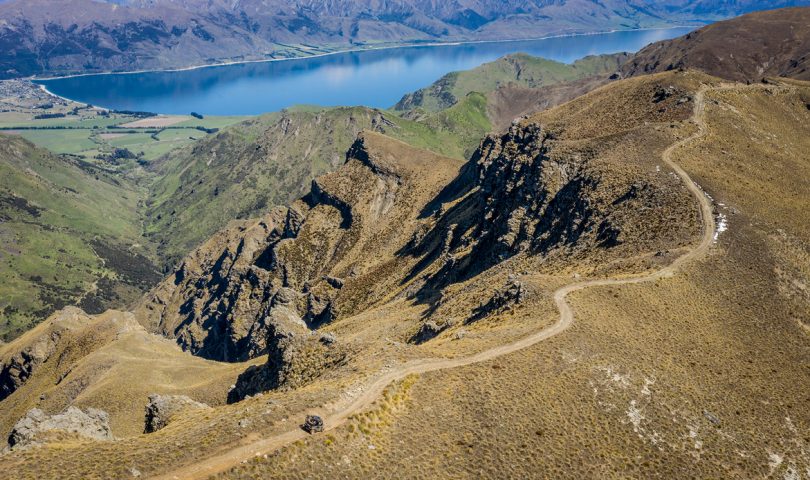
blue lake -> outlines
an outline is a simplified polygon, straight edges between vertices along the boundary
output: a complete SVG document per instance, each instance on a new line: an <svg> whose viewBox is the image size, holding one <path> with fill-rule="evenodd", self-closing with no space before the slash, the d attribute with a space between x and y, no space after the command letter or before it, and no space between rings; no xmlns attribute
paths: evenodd
<svg viewBox="0 0 810 480"><path fill-rule="evenodd" d="M297 104L311 104L324 106L347 105L362 105L381 108L391 107L405 94L428 85L448 72L469 69L507 54L521 52L567 63L588 55L626 51L635 52L649 43L682 35L689 32L691 27L659 30L633 31L521 41L410 47L343 53L313 58L220 66L181 71L82 76L41 81L52 93L86 103L121 110L133 110L175 114L187 114L193 111L209 115L250 115L279 110Z"/></svg>

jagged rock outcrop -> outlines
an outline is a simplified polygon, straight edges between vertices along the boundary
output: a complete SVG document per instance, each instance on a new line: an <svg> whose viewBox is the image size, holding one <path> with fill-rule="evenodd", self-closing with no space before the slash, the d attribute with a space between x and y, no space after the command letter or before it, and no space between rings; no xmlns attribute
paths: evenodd
<svg viewBox="0 0 810 480"><path fill-rule="evenodd" d="M278 208L258 221L234 223L187 257L176 273L151 292L137 310L148 329L176 339L183 348L197 355L216 360L241 361L267 353L283 355L293 344L300 350L309 348L287 340L288 334L304 339L304 334L386 298L399 288L417 258L400 255L411 237L411 229L419 222L423 207L457 174L460 161L434 155L372 132L365 132L347 152L346 161L341 170L316 178L308 195L288 208Z"/></svg>
<svg viewBox="0 0 810 480"><path fill-rule="evenodd" d="M422 324L417 332L410 340L412 342L417 344L426 342L433 339L452 326L451 322L445 322L440 324L433 320L429 320Z"/></svg>
<svg viewBox="0 0 810 480"><path fill-rule="evenodd" d="M676 85L638 83L636 111L645 113L624 119L618 107L602 131L579 132L580 125L596 125L583 119L554 121L544 126L544 114L516 121L504 134L487 136L459 177L446 190L445 203L453 203L453 208L432 210L437 219L428 231L415 236L409 250L411 254L420 255L431 252L443 265L425 284L424 290L434 292L451 283L472 277L494 265L519 255L533 258L551 268L564 266L567 259L589 257L594 264L632 252L644 251L676 238L681 241L688 237L681 225L691 225L697 211L687 192L676 178L644 164L645 158L624 158L619 146L622 139L631 144L639 141L639 128L648 131L651 145L667 145L670 140L654 123L689 116L691 99L678 93L686 90Z"/></svg>
<svg viewBox="0 0 810 480"><path fill-rule="evenodd" d="M268 390L296 388L311 382L326 371L345 363L349 353L347 347L341 343L331 334L318 334L293 323L276 320L270 323L268 330L268 363L258 366L252 366L239 376L234 387L228 394L228 402L232 403Z"/></svg>
<svg viewBox="0 0 810 480"><path fill-rule="evenodd" d="M513 310L524 301L528 294L526 286L513 275L509 275L504 286L496 290L486 302L482 301L462 323L470 324L490 316ZM452 319L435 320L428 319L422 323L417 331L410 337L409 342L417 344L428 342L460 323ZM466 335L465 331L459 329L455 338L459 339Z"/></svg>
<svg viewBox="0 0 810 480"><path fill-rule="evenodd" d="M113 436L109 424L108 414L102 410L91 408L84 410L74 407L70 407L61 414L49 415L38 409L32 409L21 419L15 424L8 440L9 448L18 448L46 441L51 438L63 435L75 436L98 440L112 440Z"/></svg>
<svg viewBox="0 0 810 480"><path fill-rule="evenodd" d="M54 351L60 335L55 331L38 339L34 344L19 352L15 353L5 360L0 371L0 402L10 395L26 382L36 369L49 358Z"/></svg>
<svg viewBox="0 0 810 480"><path fill-rule="evenodd" d="M607 212L597 212L604 202L605 183L597 171L589 167L588 160L578 153L552 154L553 136L538 124L526 121L513 125L505 135L486 137L463 174L457 181L460 203L440 216L433 229L414 245L413 252L418 253L441 245L441 251L435 254L442 257L444 265L426 286L433 289L476 274L503 260L522 253L545 256L556 250L585 246L580 237L594 233L595 225L607 216Z"/></svg>
<svg viewBox="0 0 810 480"><path fill-rule="evenodd" d="M187 396L183 395L164 395L154 394L149 396L149 402L145 408L145 418L144 433L153 433L165 427L175 418L190 410L197 410L211 408L207 405L193 400Z"/></svg>
<svg viewBox="0 0 810 480"><path fill-rule="evenodd" d="M109 413L110 423L117 436L137 435L144 431L144 399L153 394L187 394L198 400L214 403L223 401L235 375L232 367L203 360L183 352L173 340L148 332L131 314L111 310L99 315L86 315L74 307L52 316L33 330L0 349L0 360L12 358L43 338L51 340L54 331L59 334L48 357L32 369L29 378L0 403L0 430L8 434L16 422L32 409L37 408L47 412L61 412L72 406L83 408L88 405L100 407Z"/></svg>
<svg viewBox="0 0 810 480"><path fill-rule="evenodd" d="M493 314L508 310L523 302L526 294L526 288L523 283L511 276L504 287L496 291L490 299L476 308L472 315L466 322L471 323L484 318Z"/></svg>

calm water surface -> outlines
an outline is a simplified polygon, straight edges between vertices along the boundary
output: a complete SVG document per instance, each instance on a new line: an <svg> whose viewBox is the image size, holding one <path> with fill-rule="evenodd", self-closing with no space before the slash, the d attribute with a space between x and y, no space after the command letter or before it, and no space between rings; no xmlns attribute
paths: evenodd
<svg viewBox="0 0 810 480"><path fill-rule="evenodd" d="M632 31L527 41L412 47L338 54L314 58L213 67L175 72L155 72L128 74L98 75L41 81L50 91L61 96L107 108L177 114L186 114L193 111L209 115L250 115L279 110L295 104L311 104L324 106L357 105L385 108L392 106L405 94L428 85L448 72L469 69L507 54L520 52L568 63L587 55L626 51L635 52L649 43L682 35L692 28L662 30Z"/></svg>

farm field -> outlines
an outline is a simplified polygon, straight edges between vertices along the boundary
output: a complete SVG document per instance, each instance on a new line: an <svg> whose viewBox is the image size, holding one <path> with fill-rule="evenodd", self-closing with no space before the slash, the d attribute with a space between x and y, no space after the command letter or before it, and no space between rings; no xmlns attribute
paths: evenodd
<svg viewBox="0 0 810 480"><path fill-rule="evenodd" d="M50 95L28 81L2 81L0 85L0 132L20 136L54 153L75 155L86 160L111 161L130 157L125 151L116 153L116 149L125 149L141 162L149 162L172 150L189 144L221 129L247 119L239 116L206 117L187 115L162 115L143 112L120 112L102 109Z"/></svg>

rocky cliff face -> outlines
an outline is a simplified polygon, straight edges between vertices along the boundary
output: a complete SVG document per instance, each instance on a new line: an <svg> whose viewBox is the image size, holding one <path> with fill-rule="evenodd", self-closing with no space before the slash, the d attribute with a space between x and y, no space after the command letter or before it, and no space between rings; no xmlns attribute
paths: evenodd
<svg viewBox="0 0 810 480"><path fill-rule="evenodd" d="M436 211L437 221L428 232L416 238L410 252L415 255L432 255L443 266L426 282L423 294L434 292L451 283L469 278L500 262L518 256L544 264L546 269L564 268L564 263L574 258L585 264L598 264L631 252L648 251L682 235L681 227L667 222L667 218L693 219L696 212L685 191L664 175L652 175L639 165L616 158L611 146L617 142L615 138L583 142L579 139L561 139L558 132L531 119L513 125L506 134L487 137L463 173L448 190L455 206L445 211ZM658 230L643 235L647 222L655 223ZM647 210L655 219L638 214Z"/></svg>
<svg viewBox="0 0 810 480"><path fill-rule="evenodd" d="M175 419L183 415L183 413L192 410L197 410L211 408L207 405L193 400L187 396L181 395L164 395L154 394L149 396L149 402L145 409L144 433L153 433L165 427Z"/></svg>
<svg viewBox="0 0 810 480"><path fill-rule="evenodd" d="M296 110L267 114L236 125L163 157L150 165L158 179L151 188L146 221L164 264L174 267L190 252L227 225L227 220L256 218L267 213L275 205L288 205L308 193L313 178L339 168L345 159L345 154L361 130L400 132L404 130L400 125L394 124L379 111L362 107L335 107L316 111ZM393 117L393 121L401 123L400 119Z"/></svg>
<svg viewBox="0 0 810 480"><path fill-rule="evenodd" d="M69 307L55 314L50 323L36 328L30 331L16 342L6 345L0 357L0 401L11 395L19 388L46 362L52 357L57 350L58 345L65 333L74 332L82 329L90 323L88 317L78 308Z"/></svg>
<svg viewBox="0 0 810 480"><path fill-rule="evenodd" d="M377 134L364 133L348 152L346 164L337 172L320 177L313 182L310 194L286 209L278 209L259 221L238 223L217 235L187 258L179 270L152 293L138 310L150 328L176 339L181 346L195 354L216 360L237 361L255 357L269 352L272 360L299 343L287 341L329 323L340 316L349 315L390 295L409 270L396 265L409 260L398 259L397 252L405 247L410 238L409 226L418 221L421 209L456 173L460 161L435 156Z"/></svg>
<svg viewBox="0 0 810 480"><path fill-rule="evenodd" d="M19 388L34 372L43 362L47 360L54 351L60 336L58 332L54 332L49 335L43 337L37 340L34 344L19 352L14 353L11 357L5 360L0 371L0 401L6 398Z"/></svg>
<svg viewBox="0 0 810 480"><path fill-rule="evenodd" d="M268 322L267 331L267 340L268 360L266 364L249 368L239 376L227 399L231 403L273 389L287 389L294 388L307 384L328 370L342 365L348 358L347 346L338 341L332 333L324 334L309 330L303 322L287 311L274 309L273 316Z"/></svg>

